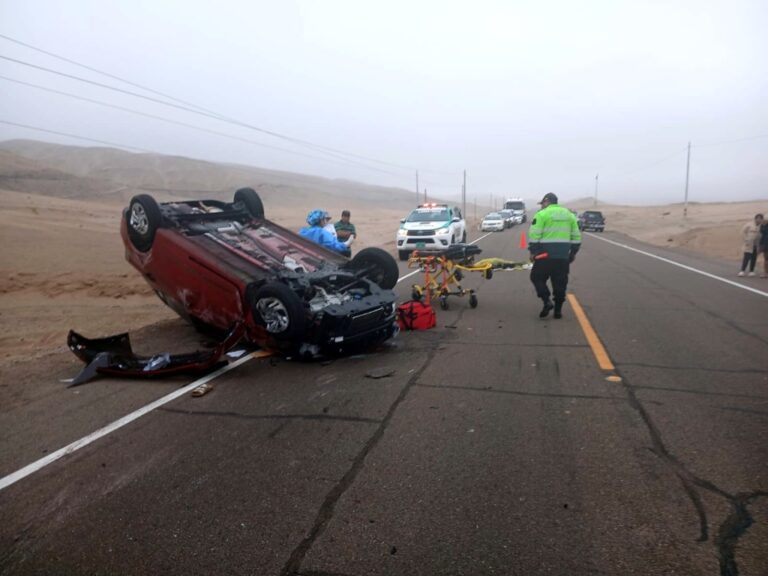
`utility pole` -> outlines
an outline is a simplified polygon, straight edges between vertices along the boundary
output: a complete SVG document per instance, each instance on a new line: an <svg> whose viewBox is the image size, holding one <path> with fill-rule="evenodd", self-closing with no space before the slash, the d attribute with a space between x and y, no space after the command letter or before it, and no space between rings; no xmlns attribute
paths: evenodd
<svg viewBox="0 0 768 576"><path fill-rule="evenodd" d="M685 184L684 209L683 215L686 219L687 217L688 196L689 186L690 159L691 147L691 143L689 140L687 150L686 177Z"/></svg>
<svg viewBox="0 0 768 576"><path fill-rule="evenodd" d="M419 174L417 169L415 174L416 180L416 193L417 207L419 203L419 188L420 190L419 183Z"/></svg>
<svg viewBox="0 0 768 576"><path fill-rule="evenodd" d="M466 170L464 170L463 173L462 197L462 214L465 219L466 217Z"/></svg>
<svg viewBox="0 0 768 576"><path fill-rule="evenodd" d="M595 185L594 202L594 206L597 207L598 197L598 188L599 172L595 177Z"/></svg>

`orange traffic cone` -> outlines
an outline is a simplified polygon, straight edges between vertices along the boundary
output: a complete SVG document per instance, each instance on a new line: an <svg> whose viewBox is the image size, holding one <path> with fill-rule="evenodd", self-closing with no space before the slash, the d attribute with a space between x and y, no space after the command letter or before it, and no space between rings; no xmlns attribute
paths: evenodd
<svg viewBox="0 0 768 576"><path fill-rule="evenodd" d="M525 231L522 231L521 234L520 239L520 243L519 245L520 249L527 249L527 241Z"/></svg>

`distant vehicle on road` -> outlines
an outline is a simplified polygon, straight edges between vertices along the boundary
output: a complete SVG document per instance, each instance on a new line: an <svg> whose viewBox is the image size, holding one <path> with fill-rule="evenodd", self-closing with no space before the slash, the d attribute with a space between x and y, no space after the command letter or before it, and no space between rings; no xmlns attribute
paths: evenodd
<svg viewBox="0 0 768 576"><path fill-rule="evenodd" d="M503 216L499 213L488 213L483 219L481 223L481 231L503 231L506 227L505 220Z"/></svg>
<svg viewBox="0 0 768 576"><path fill-rule="evenodd" d="M509 209L503 209L499 211L505 221L505 227L510 228L516 224L522 223L522 219L519 216L515 214L513 210Z"/></svg>
<svg viewBox="0 0 768 576"><path fill-rule="evenodd" d="M511 210L515 213L513 214L520 220L516 223L525 223L527 220L527 215L525 203L522 198L509 198L505 200L503 209L507 210Z"/></svg>
<svg viewBox="0 0 768 576"><path fill-rule="evenodd" d="M449 206L445 204L426 203L413 210L406 218L402 219L396 237L396 243L400 260L407 260L413 249L422 252L432 252L441 251L453 244L466 242L467 237L465 221L458 206Z"/></svg>
<svg viewBox="0 0 768 576"><path fill-rule="evenodd" d="M578 218L579 227L583 230L592 230L598 232L604 232L605 221L602 212L589 210L581 213L581 214Z"/></svg>

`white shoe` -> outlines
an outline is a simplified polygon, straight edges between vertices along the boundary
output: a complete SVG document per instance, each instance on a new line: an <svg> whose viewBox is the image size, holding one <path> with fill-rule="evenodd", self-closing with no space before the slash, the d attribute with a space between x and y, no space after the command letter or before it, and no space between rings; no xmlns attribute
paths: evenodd
<svg viewBox="0 0 768 576"><path fill-rule="evenodd" d="M756 274L753 270L752 272L749 272L748 276L752 277L756 276Z"/></svg>
<svg viewBox="0 0 768 576"><path fill-rule="evenodd" d="M737 275L737 276L741 277L745 276L745 272L744 271L740 271Z"/></svg>

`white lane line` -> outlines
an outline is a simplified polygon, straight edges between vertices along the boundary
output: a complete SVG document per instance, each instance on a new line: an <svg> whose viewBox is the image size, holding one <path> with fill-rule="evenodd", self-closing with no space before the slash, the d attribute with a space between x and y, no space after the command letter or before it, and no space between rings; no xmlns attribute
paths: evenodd
<svg viewBox="0 0 768 576"><path fill-rule="evenodd" d="M404 280L418 273L421 273L422 271L417 269L401 277L396 282L399 283ZM478 238L473 241L467 244L474 244L494 233L495 232L490 232Z"/></svg>
<svg viewBox="0 0 768 576"><path fill-rule="evenodd" d="M0 479L0 491L6 488L50 464L125 426L152 411L172 401L199 386L211 381L225 373L236 368L254 358L258 351L241 358L204 377L197 380L153 402L62 448ZM398 279L399 282L419 272L417 270ZM491 234L486 234L470 243L472 245Z"/></svg>
<svg viewBox="0 0 768 576"><path fill-rule="evenodd" d="M185 386L149 404L76 441L0 479L0 491L61 458L78 450L145 415L150 412L189 392L198 386L206 383L252 359L255 355L249 354L231 363L216 371Z"/></svg>
<svg viewBox="0 0 768 576"><path fill-rule="evenodd" d="M763 296L768 297L768 293L721 277L677 262L618 242L607 239L591 233L584 233L589 236L634 252L648 256L684 269L693 272L754 293Z"/></svg>

